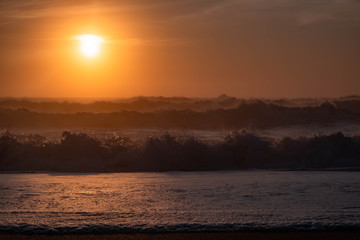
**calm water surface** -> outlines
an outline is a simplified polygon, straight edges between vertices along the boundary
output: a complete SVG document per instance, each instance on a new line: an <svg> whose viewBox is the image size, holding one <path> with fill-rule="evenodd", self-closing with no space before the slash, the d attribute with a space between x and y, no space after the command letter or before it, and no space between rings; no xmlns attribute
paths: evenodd
<svg viewBox="0 0 360 240"><path fill-rule="evenodd" d="M232 231L240 230L317 229L360 228L360 174L356 172L308 172L264 171L232 171L230 172L201 172L137 173L89 174L0 174L0 231L7 232L112 232L135 231L200 231L209 230Z"/></svg>

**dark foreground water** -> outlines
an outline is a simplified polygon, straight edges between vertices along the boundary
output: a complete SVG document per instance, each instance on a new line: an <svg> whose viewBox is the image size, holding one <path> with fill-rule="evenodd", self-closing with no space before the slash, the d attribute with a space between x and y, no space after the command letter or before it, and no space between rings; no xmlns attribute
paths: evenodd
<svg viewBox="0 0 360 240"><path fill-rule="evenodd" d="M331 172L243 171L220 172L211 172L126 173L100 174L0 174L0 232L53 233L93 233L138 232L148 231L157 232L208 231L271 230L329 230L360 229L360 174L356 172Z"/></svg>

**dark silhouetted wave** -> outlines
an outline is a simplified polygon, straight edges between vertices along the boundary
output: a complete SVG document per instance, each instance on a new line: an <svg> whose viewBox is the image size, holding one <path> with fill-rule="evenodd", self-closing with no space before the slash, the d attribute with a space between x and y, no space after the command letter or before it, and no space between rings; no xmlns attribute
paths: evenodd
<svg viewBox="0 0 360 240"><path fill-rule="evenodd" d="M127 137L117 136L100 139L81 133L73 133L65 131L59 141L50 141L41 135L26 135L18 136L8 132L3 133L0 138L0 171L54 171L87 172L145 171L200 171L223 170L252 169L252 168L263 169L354 169L360 168L360 136L348 137L340 132L329 135L321 135L310 138L285 138L278 140L268 139L246 131L229 133L222 141L202 141L192 136L176 136L166 133L154 137L150 136L142 141L136 141Z"/></svg>
<svg viewBox="0 0 360 240"><path fill-rule="evenodd" d="M50 113L77 113L81 112L96 113L103 113L127 111L144 112L151 112L167 110L190 110L198 112L203 112L211 110L228 109L236 108L242 105L250 105L254 103L261 102L265 104L270 104L282 107L292 108L313 107L319 106L324 103L329 102L338 109L346 110L352 112L360 113L360 96L351 96L339 98L328 98L316 99L312 98L292 99L245 99L237 98L225 95L222 95L216 98L196 98L174 97L137 97L125 99L45 99L23 98L0 98L0 108L16 110L17 109L26 109L33 112Z"/></svg>
<svg viewBox="0 0 360 240"><path fill-rule="evenodd" d="M252 128L258 128L262 129L283 126L290 126L296 124L323 124L343 122L347 122L360 123L360 111L348 109L356 109L355 103L343 103L343 107L339 108L330 102L326 102L318 106L310 107L287 107L261 101L254 101L249 103L244 103L235 108L211 110L200 112L192 110L164 110L152 112L123 111L119 112L99 113L86 112L65 114L66 113L43 113L20 109L15 110L9 109L0 109L0 128L117 128L121 129L128 128L194 129L227 129Z"/></svg>

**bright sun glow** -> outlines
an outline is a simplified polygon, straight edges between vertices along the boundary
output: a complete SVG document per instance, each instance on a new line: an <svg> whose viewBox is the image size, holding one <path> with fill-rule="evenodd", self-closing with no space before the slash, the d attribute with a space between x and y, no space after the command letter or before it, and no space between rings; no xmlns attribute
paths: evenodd
<svg viewBox="0 0 360 240"><path fill-rule="evenodd" d="M87 57L95 57L100 52L100 48L101 44L103 41L103 39L95 35L85 34L87 35L81 35L77 38L80 42L80 49L83 55Z"/></svg>

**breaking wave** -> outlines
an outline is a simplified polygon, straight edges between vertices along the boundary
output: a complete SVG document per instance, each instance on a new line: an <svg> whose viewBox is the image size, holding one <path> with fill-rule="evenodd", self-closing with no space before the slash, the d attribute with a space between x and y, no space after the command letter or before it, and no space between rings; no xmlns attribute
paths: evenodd
<svg viewBox="0 0 360 240"><path fill-rule="evenodd" d="M291 126L295 124L332 123L345 122L360 123L360 101L359 97L333 99L325 100L310 99L290 100L286 99L274 100L244 100L226 96L222 96L214 99L162 98L137 98L120 101L98 102L91 103L47 102L36 102L28 100L0 99L0 128L122 128L141 128L194 129L224 129L255 128L263 129L281 126Z"/></svg>
<svg viewBox="0 0 360 240"><path fill-rule="evenodd" d="M360 136L346 136L340 132L327 135L319 135L308 138L304 137L292 138L272 139L259 136L249 131L231 132L221 140L215 141L204 141L190 135L175 135L164 132L156 136L150 136L142 140L135 140L125 136L114 136L100 139L83 133L72 133L68 131L63 132L61 139L55 140L50 140L40 135L16 135L6 130L0 137L0 171L54 171L87 172L150 171L201 171L250 169L254 168L263 169L358 169L360 165Z"/></svg>

